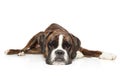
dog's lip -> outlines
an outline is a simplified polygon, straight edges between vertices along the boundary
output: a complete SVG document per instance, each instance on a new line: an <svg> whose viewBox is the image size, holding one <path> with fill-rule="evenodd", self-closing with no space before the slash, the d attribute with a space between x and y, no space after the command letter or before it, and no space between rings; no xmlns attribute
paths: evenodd
<svg viewBox="0 0 120 77"><path fill-rule="evenodd" d="M60 57L56 57L54 61L63 62L65 61L65 59Z"/></svg>
<svg viewBox="0 0 120 77"><path fill-rule="evenodd" d="M55 59L55 61L62 62L65 60L59 59Z"/></svg>

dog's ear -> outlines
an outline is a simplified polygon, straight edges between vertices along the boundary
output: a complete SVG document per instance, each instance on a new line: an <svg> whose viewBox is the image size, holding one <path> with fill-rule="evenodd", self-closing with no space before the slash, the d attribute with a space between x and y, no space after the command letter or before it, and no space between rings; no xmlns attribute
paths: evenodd
<svg viewBox="0 0 120 77"><path fill-rule="evenodd" d="M73 43L73 49L71 51L71 57L73 60L76 56L76 53L79 49L81 44L80 40L78 38L71 34L71 36Z"/></svg>
<svg viewBox="0 0 120 77"><path fill-rule="evenodd" d="M45 51L45 41L46 43L45 38L45 33L44 32L40 32L38 35L38 38L37 39L41 49L41 53L44 53Z"/></svg>
<svg viewBox="0 0 120 77"><path fill-rule="evenodd" d="M47 39L52 32L50 31L51 32L48 32L44 33L46 32L41 32L38 34L38 38L37 39L41 49L41 53L45 53L46 49L45 46L46 48L46 37Z"/></svg>

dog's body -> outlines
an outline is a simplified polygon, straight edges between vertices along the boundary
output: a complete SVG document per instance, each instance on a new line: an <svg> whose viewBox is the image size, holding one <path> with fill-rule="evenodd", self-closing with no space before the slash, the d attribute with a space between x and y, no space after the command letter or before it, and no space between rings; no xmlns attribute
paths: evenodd
<svg viewBox="0 0 120 77"><path fill-rule="evenodd" d="M9 55L14 54L19 54L17 55L21 56L25 54L43 54L46 59L46 63L52 65L57 63L62 64L71 64L73 59L77 56L76 55L80 57L86 56L87 57L96 57L104 59L108 59L112 60L116 58L116 56L112 54L107 54L100 51L94 51L85 49L81 47L81 43L79 39L72 34L70 33L65 29L57 24L54 23L50 25L44 32L40 32L34 36L32 38L24 48L20 50L18 49L11 49L7 51L8 56Z"/></svg>

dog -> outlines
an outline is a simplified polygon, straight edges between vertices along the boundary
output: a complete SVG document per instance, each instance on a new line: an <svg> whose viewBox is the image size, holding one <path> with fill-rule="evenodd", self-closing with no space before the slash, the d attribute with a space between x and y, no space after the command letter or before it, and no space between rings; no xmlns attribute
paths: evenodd
<svg viewBox="0 0 120 77"><path fill-rule="evenodd" d="M55 23L54 23L50 25L45 31L37 33L37 34L33 36L26 46L22 49L9 49L6 53L7 55L18 54L18 56L22 56L26 54L42 54L45 58L47 64L52 65L58 64L65 65L71 64L73 59L75 59L77 57L81 58L82 57L96 57L101 59L112 60L113 60L117 57L114 54L102 52L101 51L89 50L82 47L81 46L81 42L77 37L70 33L65 29L59 25Z"/></svg>

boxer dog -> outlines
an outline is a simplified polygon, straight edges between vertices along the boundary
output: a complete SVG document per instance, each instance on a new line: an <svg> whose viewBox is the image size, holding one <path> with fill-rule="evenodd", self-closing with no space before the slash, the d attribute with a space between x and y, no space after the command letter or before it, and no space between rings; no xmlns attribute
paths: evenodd
<svg viewBox="0 0 120 77"><path fill-rule="evenodd" d="M44 55L45 59L46 59L46 63L51 65L58 64L62 64L66 65L71 64L73 59L75 59L76 56L80 58L81 57L96 57L102 59L113 60L117 57L116 56L112 54L99 51L95 51L86 49L82 47L81 46L81 42L77 37L70 33L65 29L59 25L55 23L54 23L50 25L45 31L37 33L37 34L33 36L26 46L22 49L10 49L7 51L7 55L18 54L18 56L23 56L25 54L40 54Z"/></svg>

